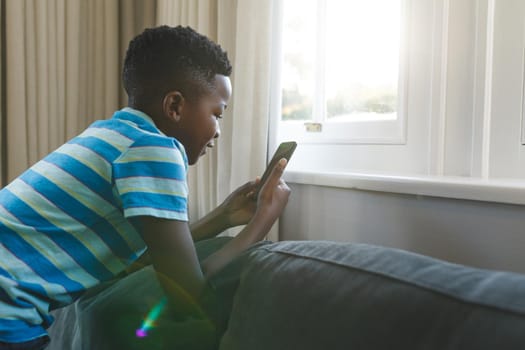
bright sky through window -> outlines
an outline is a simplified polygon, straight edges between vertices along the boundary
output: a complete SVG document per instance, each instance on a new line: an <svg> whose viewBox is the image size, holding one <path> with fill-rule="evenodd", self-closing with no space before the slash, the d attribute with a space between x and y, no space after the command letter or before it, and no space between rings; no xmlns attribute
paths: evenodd
<svg viewBox="0 0 525 350"><path fill-rule="evenodd" d="M395 119L397 110L401 17L401 0L284 0L284 21L283 48L284 56L282 81L283 91L283 120L359 120L363 118Z"/></svg>

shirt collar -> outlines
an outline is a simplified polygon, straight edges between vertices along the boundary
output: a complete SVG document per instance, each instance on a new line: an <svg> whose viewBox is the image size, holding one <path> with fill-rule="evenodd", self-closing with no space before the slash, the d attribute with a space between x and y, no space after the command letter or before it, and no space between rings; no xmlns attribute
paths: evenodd
<svg viewBox="0 0 525 350"><path fill-rule="evenodd" d="M158 129L154 122L152 118L145 113L139 110L130 107L126 107L118 111L114 115L114 117L130 121L136 124L141 128L145 130L166 136L163 132Z"/></svg>

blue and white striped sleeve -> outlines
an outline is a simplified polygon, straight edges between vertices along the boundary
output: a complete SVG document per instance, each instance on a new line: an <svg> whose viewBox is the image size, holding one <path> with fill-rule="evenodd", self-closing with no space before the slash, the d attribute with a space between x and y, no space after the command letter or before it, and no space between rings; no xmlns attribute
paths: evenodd
<svg viewBox="0 0 525 350"><path fill-rule="evenodd" d="M188 191L186 176L187 172L186 158L180 149L174 144L174 140L164 137L148 137L147 140L143 139L136 142L113 163L113 175L117 192L120 196L125 217L142 216L152 216L162 218L188 221L187 203Z"/></svg>

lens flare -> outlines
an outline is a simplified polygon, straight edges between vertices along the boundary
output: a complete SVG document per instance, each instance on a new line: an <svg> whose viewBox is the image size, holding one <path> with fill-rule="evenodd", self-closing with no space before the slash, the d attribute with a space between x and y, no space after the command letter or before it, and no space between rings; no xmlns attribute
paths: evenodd
<svg viewBox="0 0 525 350"><path fill-rule="evenodd" d="M142 323L141 327L136 330L136 335L138 338L142 338L146 337L149 330L154 327L156 321L162 312L167 302L167 298L163 297L149 312L146 317Z"/></svg>
<svg viewBox="0 0 525 350"><path fill-rule="evenodd" d="M147 336L147 332L144 329L140 328L136 330L136 335L138 338L142 338Z"/></svg>

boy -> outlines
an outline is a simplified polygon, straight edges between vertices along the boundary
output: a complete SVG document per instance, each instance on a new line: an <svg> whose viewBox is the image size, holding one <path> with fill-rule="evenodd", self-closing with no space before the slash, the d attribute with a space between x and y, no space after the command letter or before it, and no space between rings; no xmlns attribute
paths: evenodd
<svg viewBox="0 0 525 350"><path fill-rule="evenodd" d="M160 282L174 308L186 306L180 300L189 299L204 305L202 301L208 293L207 280L252 244L263 239L286 205L290 190L280 178L286 163L283 159L274 169L271 177L265 184L249 183L236 190L222 205L192 226L188 226L186 173L188 165L194 165L220 135L218 121L222 116L231 93L230 79L231 67L225 52L216 44L189 28L164 26L146 30L130 42L124 63L123 80L129 99L129 107L115 113L111 119L96 122L83 132L33 166L0 191L0 348L41 349L50 341L45 330L52 321L48 311L71 303L89 288L118 276L147 249ZM226 228L245 224L245 228L233 239L199 265L193 242L215 236ZM261 185L261 191L256 199L251 193Z"/></svg>

